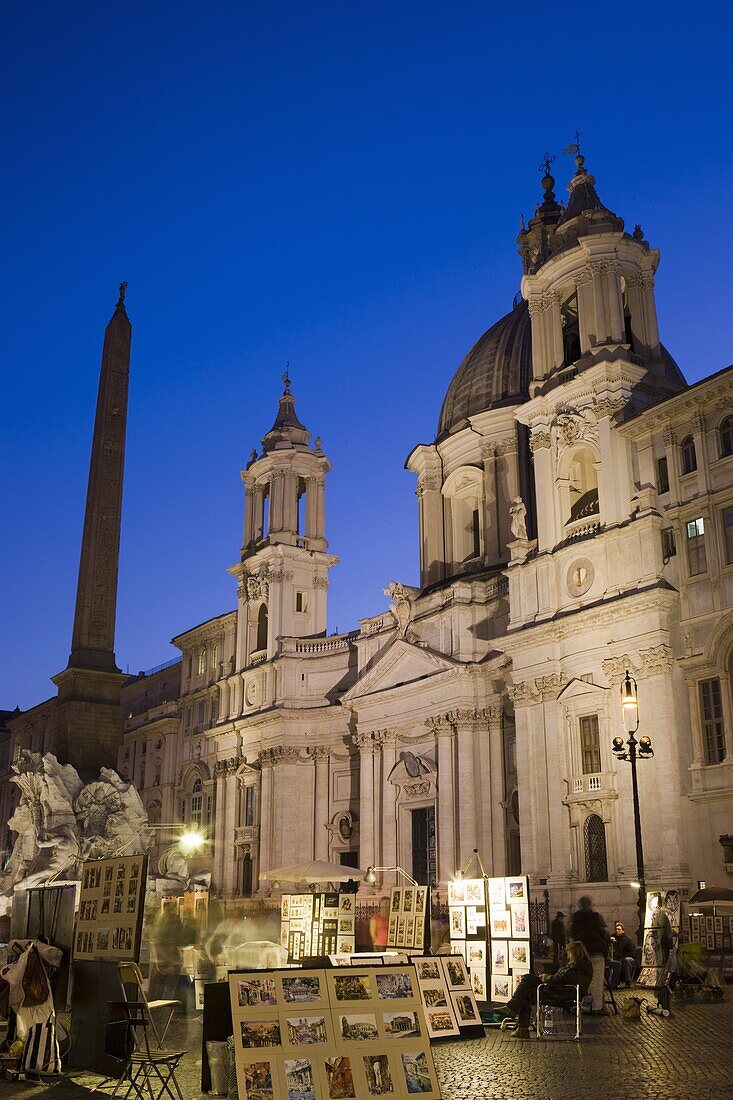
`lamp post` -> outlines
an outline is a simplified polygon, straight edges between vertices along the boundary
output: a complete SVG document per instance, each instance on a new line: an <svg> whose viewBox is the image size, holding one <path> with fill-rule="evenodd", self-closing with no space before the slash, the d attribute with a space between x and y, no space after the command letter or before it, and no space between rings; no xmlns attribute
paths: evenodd
<svg viewBox="0 0 733 1100"><path fill-rule="evenodd" d="M637 683L627 669L622 689L622 708L624 719L624 727L629 736L626 742L620 735L612 739L612 750L617 759L629 761L631 767L632 789L637 869L638 899L637 907L639 923L637 933L638 944L643 945L644 918L646 903L646 888L637 773L637 760L646 759L654 755L651 740L648 736L634 737L639 727L639 716L637 690Z"/></svg>

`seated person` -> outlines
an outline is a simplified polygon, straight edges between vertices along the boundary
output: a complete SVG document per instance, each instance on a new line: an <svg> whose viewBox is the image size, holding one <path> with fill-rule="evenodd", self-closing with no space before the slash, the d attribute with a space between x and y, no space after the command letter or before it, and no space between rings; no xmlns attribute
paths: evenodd
<svg viewBox="0 0 733 1100"><path fill-rule="evenodd" d="M530 973L523 976L517 989L501 1013L506 1016L518 1016L518 1025L512 1037L516 1039L528 1039L531 1007L536 998L536 990L540 984L546 984L547 988L543 992L543 1003L566 1007L575 1003L575 991L567 986L579 986L580 1000L588 993L593 976L593 966L585 946L579 941L569 941L566 946L566 954L567 962L552 975L544 973L540 976Z"/></svg>
<svg viewBox="0 0 733 1100"><path fill-rule="evenodd" d="M636 971L636 956L633 942L626 932L622 923L617 922L615 926L615 934L610 937L612 956L606 963L606 977L610 989L616 989L620 984L623 973L624 986L629 987Z"/></svg>

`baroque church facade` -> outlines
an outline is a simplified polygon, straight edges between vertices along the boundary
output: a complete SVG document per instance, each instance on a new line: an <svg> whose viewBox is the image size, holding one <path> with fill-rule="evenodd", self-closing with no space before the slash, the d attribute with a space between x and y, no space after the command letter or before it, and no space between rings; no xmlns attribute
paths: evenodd
<svg viewBox="0 0 733 1100"><path fill-rule="evenodd" d="M655 757L639 764L639 781L647 883L685 888L698 879L725 880L720 837L733 831L733 605L733 367L690 386L659 339L654 284L660 253L604 205L580 155L565 206L556 201L552 176L544 176L542 201L518 238L523 271L519 302L478 340L449 383L434 441L414 446L405 464L416 476L420 585L388 584L388 605L347 634L327 634L328 572L337 562L326 539L327 455L298 417L288 379L272 426L243 472L245 534L232 570L237 607L177 636L181 661L132 679L122 688L124 732L117 768L138 787L152 821L196 823L206 830L213 891L224 897L258 897L272 890L261 874L284 864L322 858L364 868L403 868L419 881L444 885L476 848L488 874L526 873L565 911L586 891L606 914L632 915L636 872L630 767L613 756L611 740L622 732L620 685L628 669L638 683L640 732L651 736ZM31 745L43 706L12 721L14 735ZM365 892L379 895L397 876L385 869Z"/></svg>

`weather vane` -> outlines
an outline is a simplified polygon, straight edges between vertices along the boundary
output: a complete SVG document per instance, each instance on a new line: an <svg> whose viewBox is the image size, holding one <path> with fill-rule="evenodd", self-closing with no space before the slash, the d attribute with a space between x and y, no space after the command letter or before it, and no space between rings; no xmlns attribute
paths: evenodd
<svg viewBox="0 0 733 1100"><path fill-rule="evenodd" d="M563 155L580 155L580 140L581 132L576 129L575 137L575 141L563 150Z"/></svg>
<svg viewBox="0 0 733 1100"><path fill-rule="evenodd" d="M286 393L290 393L291 380L289 374L289 361L288 361L284 372L282 376L282 380L284 384L285 390Z"/></svg>
<svg viewBox="0 0 733 1100"><path fill-rule="evenodd" d="M552 165L556 159L556 156L545 152L544 157L539 166L538 170L546 176L550 175Z"/></svg>

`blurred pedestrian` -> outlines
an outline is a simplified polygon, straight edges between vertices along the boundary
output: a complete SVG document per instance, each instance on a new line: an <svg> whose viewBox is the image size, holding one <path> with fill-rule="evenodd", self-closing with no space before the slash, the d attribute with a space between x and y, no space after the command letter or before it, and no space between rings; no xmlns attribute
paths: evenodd
<svg viewBox="0 0 733 1100"><path fill-rule="evenodd" d="M558 911L550 926L550 937L553 943L553 963L557 966L561 957L561 952L565 952L566 942L565 916L563 912Z"/></svg>
<svg viewBox="0 0 733 1100"><path fill-rule="evenodd" d="M373 950L378 951L387 947L390 904L390 899L386 895L380 898L378 912L370 918L369 927L371 941Z"/></svg>
<svg viewBox="0 0 733 1100"><path fill-rule="evenodd" d="M591 897L584 896L579 899L579 909L572 915L569 933L571 939L580 941L588 952L593 968L593 979L591 984L592 1002L592 1012L599 1014L607 1014L604 1004L604 983L605 965L608 952L608 934L606 925L603 919L592 907Z"/></svg>

